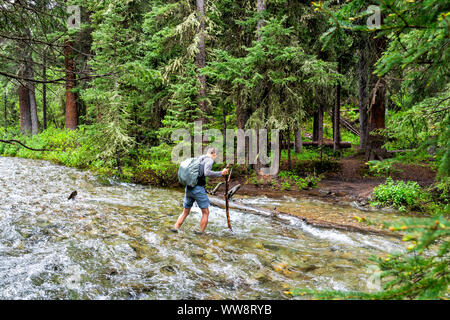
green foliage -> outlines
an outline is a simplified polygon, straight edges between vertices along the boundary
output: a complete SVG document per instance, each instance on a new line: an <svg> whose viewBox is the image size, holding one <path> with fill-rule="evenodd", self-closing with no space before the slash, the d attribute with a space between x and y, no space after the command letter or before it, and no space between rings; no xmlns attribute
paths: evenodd
<svg viewBox="0 0 450 320"><path fill-rule="evenodd" d="M281 186L282 190L291 190L291 185L295 185L300 190L306 189L313 188L317 187L317 185L323 177L322 175L310 174L305 177L300 177L292 171L280 171L279 178L282 182L281 181Z"/></svg>
<svg viewBox="0 0 450 320"><path fill-rule="evenodd" d="M162 144L156 147L153 147L148 150L140 150L137 161L137 165L133 171L133 181L144 184L148 184L160 186L178 186L178 165L171 162L171 154L172 148L166 144Z"/></svg>
<svg viewBox="0 0 450 320"><path fill-rule="evenodd" d="M411 181L406 182L402 181L393 181L389 176L386 180L385 184L381 184L374 188L373 193L373 200L370 205L393 206L401 211L414 210L418 210L422 209L422 205L429 197L420 187L417 182Z"/></svg>
<svg viewBox="0 0 450 320"><path fill-rule="evenodd" d="M160 161L154 162L149 159L145 158L140 158L138 164L133 175L133 181L144 184L149 184L159 186L178 186L178 165L175 164L169 161Z"/></svg>
<svg viewBox="0 0 450 320"><path fill-rule="evenodd" d="M51 151L35 151L29 150L19 145L0 144L0 154L7 156L15 156L27 158L31 158L48 160L72 167L87 168L97 157L100 151L97 149L93 148L95 138L94 133L95 129L92 127L82 127L77 130L63 130L54 128L50 128L37 135L31 136L23 136L12 133L0 135L4 139L17 139L31 148L40 149L47 149Z"/></svg>
<svg viewBox="0 0 450 320"><path fill-rule="evenodd" d="M291 184L287 181L283 181L281 184L281 190L290 190L291 188Z"/></svg>
<svg viewBox="0 0 450 320"><path fill-rule="evenodd" d="M395 159L387 159L382 161L376 160L372 160L366 163L368 165L369 175L374 176L387 176L391 174L396 172L400 172L400 170L393 167L395 166L392 166L396 163Z"/></svg>

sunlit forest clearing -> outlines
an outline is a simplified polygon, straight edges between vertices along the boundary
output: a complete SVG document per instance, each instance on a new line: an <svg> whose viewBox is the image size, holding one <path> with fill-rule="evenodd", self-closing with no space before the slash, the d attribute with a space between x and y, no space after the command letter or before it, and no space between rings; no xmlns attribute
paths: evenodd
<svg viewBox="0 0 450 320"><path fill-rule="evenodd" d="M279 0L129 0L38 0L0 0L0 230L0 262L11 275L0 282L0 299L48 299L312 299L448 299L449 270L450 106L450 2L441 0L307 1ZM195 123L202 125L201 155L213 144L223 156L226 141L207 139L206 130L241 132L266 129L269 140L277 132L276 150L249 138L244 146L244 163L237 163L239 137L232 143L233 161L216 161L211 168L219 173L227 164L231 173L205 179L212 211L206 235L191 235L203 213L195 206L181 233L168 233L185 205L178 174L181 163L173 161L173 150L184 142L173 137L182 129L191 137L195 137ZM233 276L223 278L214 274L230 263ZM38 244L43 238L50 242L57 257ZM105 250L105 257L92 254L94 250ZM100 238L99 247L88 247ZM29 257L21 262L10 257Z"/></svg>

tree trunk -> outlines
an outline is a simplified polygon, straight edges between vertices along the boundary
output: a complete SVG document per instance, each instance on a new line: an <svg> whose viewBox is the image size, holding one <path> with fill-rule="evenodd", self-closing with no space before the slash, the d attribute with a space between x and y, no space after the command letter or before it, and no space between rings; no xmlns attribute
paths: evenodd
<svg viewBox="0 0 450 320"><path fill-rule="evenodd" d="M32 131L32 135L33 135L37 134L39 129L37 112L37 108L34 83L30 81L30 82L27 83L29 98L30 113L31 119ZM31 57L30 55L29 58L27 65L27 74L30 79L34 79L34 74Z"/></svg>
<svg viewBox="0 0 450 320"><path fill-rule="evenodd" d="M317 133L317 141L319 146L321 146L323 143L323 107L321 106L319 106L318 116Z"/></svg>
<svg viewBox="0 0 450 320"><path fill-rule="evenodd" d="M46 77L46 58L45 53L44 51L43 68L43 79L44 83L42 85L42 98L43 110L42 108L43 116L43 129L46 130L47 128L47 103L46 88L46 84L45 82L47 78Z"/></svg>
<svg viewBox="0 0 450 320"><path fill-rule="evenodd" d="M302 144L301 130L300 129L296 129L298 130L295 130L294 141L294 150L296 153L300 153L301 152Z"/></svg>
<svg viewBox="0 0 450 320"><path fill-rule="evenodd" d="M369 121L368 119L369 132L385 128L385 83L381 77L377 82L373 91L370 105L369 110ZM381 148L384 143L384 137L379 134L370 134L368 141L368 147L366 150L366 160L372 160L376 159L383 160L385 157L386 151Z"/></svg>
<svg viewBox="0 0 450 320"><path fill-rule="evenodd" d="M312 140L316 142L318 141L319 133L318 135L319 125L319 112L314 112L313 115L313 131Z"/></svg>
<svg viewBox="0 0 450 320"><path fill-rule="evenodd" d="M226 165L226 151L227 139L226 134L227 130L226 115L226 107L224 103L223 106L222 110L223 114L223 145L222 143L223 149L223 161Z"/></svg>
<svg viewBox="0 0 450 320"><path fill-rule="evenodd" d="M333 134L334 146L334 150L337 151L340 149L341 134L340 133L340 99L341 85L339 82L336 87L336 92L334 109L333 116ZM341 72L341 62L339 58L338 60L338 69L337 71L339 75Z"/></svg>
<svg viewBox="0 0 450 320"><path fill-rule="evenodd" d="M288 157L288 169L291 170L291 146L290 135L290 131L289 128L286 132L287 143Z"/></svg>
<svg viewBox="0 0 450 320"><path fill-rule="evenodd" d="M28 88L21 82L18 88L19 103L20 121L20 130L22 134L27 134L31 133L32 127L31 120L30 103L29 99L30 97ZM18 75L22 77L25 76L25 73L20 72Z"/></svg>
<svg viewBox="0 0 450 320"><path fill-rule="evenodd" d="M75 130L78 125L78 114L76 94L73 91L76 85L75 65L74 62L72 48L71 49L72 43L66 40L64 47L65 60L66 76L66 104L65 125L67 129Z"/></svg>
<svg viewBox="0 0 450 320"><path fill-rule="evenodd" d="M369 109L368 124L368 129L369 133L367 146L365 154L366 161L377 159L382 160L386 157L387 153L382 147L384 143L384 137L379 134L370 134L370 133L379 129L385 129L385 83L383 79L372 76L372 83L376 81L371 92ZM381 56L384 51L386 42L385 37L373 40L373 44L376 51L377 60Z"/></svg>
<svg viewBox="0 0 450 320"><path fill-rule="evenodd" d="M28 81L26 84L28 91L29 98L28 99L30 109L31 125L31 131L32 135L38 134L38 124L37 107L35 93L35 87L33 81ZM31 40L27 40L22 44L24 52L25 60L25 74L28 79L34 79L33 61L32 52L32 48L33 44ZM32 34L31 29L27 28L25 34L28 39L32 39Z"/></svg>
<svg viewBox="0 0 450 320"><path fill-rule="evenodd" d="M259 136L257 139L257 148L256 148L258 156L256 162L253 167L256 173L259 174L263 165L260 161L260 153ZM266 5L265 0L257 0L257 12L260 13L264 12L266 9ZM264 21L265 20L261 19L258 21L257 28L257 41L261 41L261 35L260 30L263 25L264 25ZM275 159L272 161L279 161L281 157L277 158L279 159ZM281 143L280 145L281 140L279 140L279 146L281 149ZM270 89L265 89L270 92ZM257 90L262 90L258 88Z"/></svg>
<svg viewBox="0 0 450 320"><path fill-rule="evenodd" d="M250 115L249 114L249 110L244 106L242 98L242 85L239 85L238 90L237 88L236 105L236 110L237 128L240 129L245 130L245 127ZM249 150L250 152L249 145L250 141L246 140L244 143L245 147L245 158L247 169L250 167ZM226 131L224 134L226 135ZM249 143L246 142L248 141Z"/></svg>
<svg viewBox="0 0 450 320"><path fill-rule="evenodd" d="M367 146L368 136L368 119L367 106L368 94L367 83L368 79L367 68L367 55L366 57L367 45L365 39L361 39L359 43L358 71L359 93L359 109L360 131L360 149L365 150Z"/></svg>
<svg viewBox="0 0 450 320"><path fill-rule="evenodd" d="M31 119L32 127L32 135L38 134L39 129L37 112L37 108L35 92L35 86L31 82L27 85L29 85L29 95Z"/></svg>
<svg viewBox="0 0 450 320"><path fill-rule="evenodd" d="M4 87L4 125L7 129L8 125L7 108L8 101L7 90L7 82L5 82Z"/></svg>
<svg viewBox="0 0 450 320"><path fill-rule="evenodd" d="M199 39L198 44L198 52L196 55L195 63L196 65L198 75L198 79L200 86L198 95L199 103L199 107L203 114L201 119L202 123L206 123L208 110L207 111L206 92L207 85L206 82L206 76L199 73L201 69L206 66L206 57L205 34L205 7L204 9L205 1L203 0L196 0L197 13L198 17L199 25L200 23L198 34Z"/></svg>
<svg viewBox="0 0 450 320"><path fill-rule="evenodd" d="M31 120L30 103L30 99L29 90L25 81L20 81L18 86L19 106L20 130L22 134L27 134L31 133L32 127ZM18 76L24 78L28 77L27 63L25 62L19 66ZM27 57L26 45L21 43L21 47L18 48L18 54L22 61L26 61Z"/></svg>

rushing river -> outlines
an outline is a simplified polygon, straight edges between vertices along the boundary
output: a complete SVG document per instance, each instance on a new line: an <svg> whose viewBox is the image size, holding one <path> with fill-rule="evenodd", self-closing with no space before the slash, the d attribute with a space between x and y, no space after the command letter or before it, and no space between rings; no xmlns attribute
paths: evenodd
<svg viewBox="0 0 450 320"><path fill-rule="evenodd" d="M193 232L198 229L201 212L195 206L179 234L168 231L181 212L183 193L178 191L102 180L89 172L55 165L45 161L0 157L0 299L282 299L289 298L282 292L297 287L368 291L370 287L370 256L404 249L398 240L378 236L313 228L293 218L289 225L266 217L230 210L233 233L228 232L224 210L212 206L206 235L198 236ZM74 189L79 193L74 201L66 199ZM271 199L246 199L250 203L267 202ZM317 205L318 210L331 209Z"/></svg>

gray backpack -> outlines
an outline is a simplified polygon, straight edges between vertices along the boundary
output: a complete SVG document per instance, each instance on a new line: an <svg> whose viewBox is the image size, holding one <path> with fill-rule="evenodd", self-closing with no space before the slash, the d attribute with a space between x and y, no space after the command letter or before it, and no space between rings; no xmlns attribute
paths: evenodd
<svg viewBox="0 0 450 320"><path fill-rule="evenodd" d="M184 186L195 187L197 184L199 177L203 175L203 162L204 156L199 156L201 157L189 158L181 162L178 172L178 179L180 183Z"/></svg>

